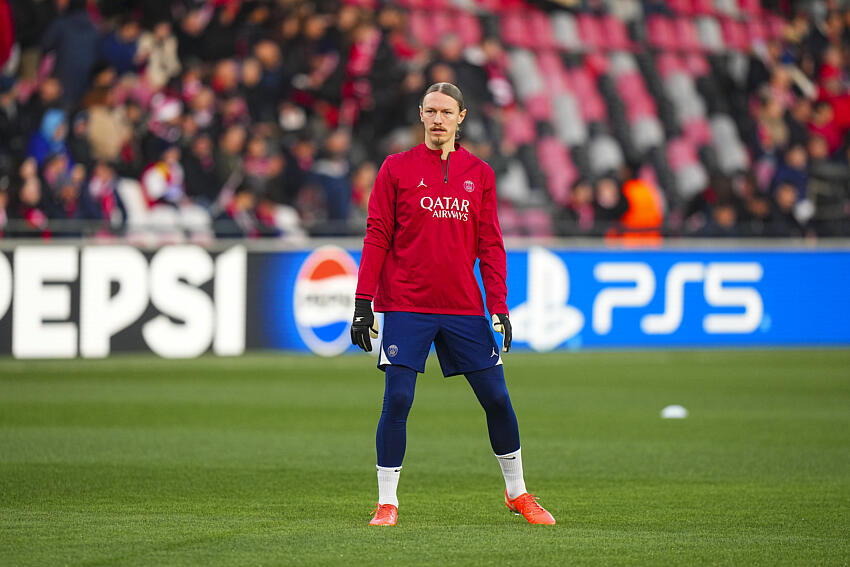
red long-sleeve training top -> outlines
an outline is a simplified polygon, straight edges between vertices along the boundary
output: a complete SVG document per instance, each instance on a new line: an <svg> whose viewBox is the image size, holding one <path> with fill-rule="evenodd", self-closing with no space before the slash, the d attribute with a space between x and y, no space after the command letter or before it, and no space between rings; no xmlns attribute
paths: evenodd
<svg viewBox="0 0 850 567"><path fill-rule="evenodd" d="M474 273L474 263L478 257L489 313L508 313L506 302L506 256L497 214L497 202L494 173L490 166L457 145L446 161L441 159L441 150L431 150L423 143L406 152L388 156L379 170L369 201L367 228L359 271L356 297L374 300L375 311L401 311L462 315L484 315L484 305Z"/></svg>

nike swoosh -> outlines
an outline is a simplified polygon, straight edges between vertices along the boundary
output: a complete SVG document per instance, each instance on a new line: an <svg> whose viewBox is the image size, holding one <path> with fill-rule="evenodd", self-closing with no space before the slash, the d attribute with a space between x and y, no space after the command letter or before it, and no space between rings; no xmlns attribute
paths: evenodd
<svg viewBox="0 0 850 567"><path fill-rule="evenodd" d="M363 317L355 317L355 322L359 322L359 321L363 320Z"/></svg>
<svg viewBox="0 0 850 567"><path fill-rule="evenodd" d="M500 457L501 459L508 460L514 460L517 458L514 456L510 457Z"/></svg>

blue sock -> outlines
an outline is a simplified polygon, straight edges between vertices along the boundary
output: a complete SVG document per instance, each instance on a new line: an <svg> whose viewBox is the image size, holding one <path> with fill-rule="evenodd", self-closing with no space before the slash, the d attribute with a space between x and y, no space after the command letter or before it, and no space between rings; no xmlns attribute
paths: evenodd
<svg viewBox="0 0 850 567"><path fill-rule="evenodd" d="M383 407L376 434L377 464L381 467L401 467L406 447L406 421L413 402L417 372L407 367L390 365L386 367L385 376L385 391L383 403Z"/></svg>
<svg viewBox="0 0 850 567"><path fill-rule="evenodd" d="M517 451L520 447L518 424L507 389L502 366L498 365L484 370L466 373L465 376L484 410L485 410L491 446L496 455L504 455Z"/></svg>

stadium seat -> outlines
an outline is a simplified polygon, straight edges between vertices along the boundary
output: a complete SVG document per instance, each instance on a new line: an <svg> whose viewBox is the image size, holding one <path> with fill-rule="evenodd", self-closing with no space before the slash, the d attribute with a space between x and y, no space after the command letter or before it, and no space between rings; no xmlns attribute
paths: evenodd
<svg viewBox="0 0 850 567"><path fill-rule="evenodd" d="M675 73L683 72L685 67L681 59L673 52L670 51L660 52L656 60L656 68L659 76L663 79L665 79Z"/></svg>
<svg viewBox="0 0 850 567"><path fill-rule="evenodd" d="M760 0L738 0L740 11L745 15L749 17L752 21L755 21L762 16L762 8Z"/></svg>
<svg viewBox="0 0 850 567"><path fill-rule="evenodd" d="M537 65L546 87L546 89L550 96L564 92L567 88L564 82L564 67L558 53L553 50L542 50L537 53Z"/></svg>
<svg viewBox="0 0 850 567"><path fill-rule="evenodd" d="M549 237L553 236L552 224L552 220L550 212L544 209L534 207L526 210L522 214L524 230L525 234L531 237Z"/></svg>
<svg viewBox="0 0 850 567"><path fill-rule="evenodd" d="M606 134L601 134L591 139L589 146L589 159L591 172L595 175L600 175L609 172L618 170L624 163L624 156L621 147L614 138Z"/></svg>
<svg viewBox="0 0 850 567"><path fill-rule="evenodd" d="M510 51L509 56L509 72L517 91L518 96L523 100L525 100L532 96L544 93L546 87L536 63L536 59L532 51L525 49L515 49Z"/></svg>
<svg viewBox="0 0 850 567"><path fill-rule="evenodd" d="M508 142L516 146L532 143L536 137L536 133L534 121L519 107L505 110L504 115L504 139Z"/></svg>
<svg viewBox="0 0 850 567"><path fill-rule="evenodd" d="M578 177L577 171L563 145L554 138L545 138L538 143L538 159L546 177L546 189L551 201L562 206L568 204L571 186Z"/></svg>
<svg viewBox="0 0 850 567"><path fill-rule="evenodd" d="M709 122L703 117L693 117L683 123L682 127L683 135L689 142L698 147L711 143L712 139L712 131Z"/></svg>
<svg viewBox="0 0 850 567"><path fill-rule="evenodd" d="M553 98L554 124L555 130L559 140L570 147L584 144L588 138L588 131L577 100L573 94L565 92L557 95Z"/></svg>
<svg viewBox="0 0 850 567"><path fill-rule="evenodd" d="M483 32L480 20L473 14L463 11L459 11L454 14L453 21L453 29L466 47L479 45L483 38Z"/></svg>
<svg viewBox="0 0 850 567"><path fill-rule="evenodd" d="M506 199L516 203L526 203L530 198L530 189L527 176L524 168L519 160L515 159L509 159L504 173L499 176L497 184L497 192L500 199Z"/></svg>
<svg viewBox="0 0 850 567"><path fill-rule="evenodd" d="M526 25L526 20L521 12L512 10L504 13L500 19L500 35L502 40L506 45L520 47L529 48L533 46L533 42Z"/></svg>
<svg viewBox="0 0 850 567"><path fill-rule="evenodd" d="M748 51L750 46L750 42L745 25L742 23L730 18L721 18L720 23L724 41L728 49L740 51Z"/></svg>
<svg viewBox="0 0 850 567"><path fill-rule="evenodd" d="M638 66L633 55L630 53L623 51L616 51L609 55L610 66L609 67L611 73L615 78L625 74L638 71Z"/></svg>
<svg viewBox="0 0 850 567"><path fill-rule="evenodd" d="M551 98L544 92L539 93L528 96L524 99L525 109L532 118L537 121L551 121L553 113L552 114Z"/></svg>
<svg viewBox="0 0 850 567"><path fill-rule="evenodd" d="M714 6L718 14L721 14L730 18L738 18L740 14L737 0L714 0Z"/></svg>
<svg viewBox="0 0 850 567"><path fill-rule="evenodd" d="M636 151L643 154L651 148L663 145L664 141L664 132L661 124L657 117L653 116L642 116L631 125L631 141Z"/></svg>
<svg viewBox="0 0 850 567"><path fill-rule="evenodd" d="M749 157L738 135L736 127L731 117L724 114L718 114L711 117L710 121L713 139L713 147L717 155L719 166L723 172L729 174L744 170L749 166Z"/></svg>
<svg viewBox="0 0 850 567"><path fill-rule="evenodd" d="M688 200L700 193L707 187L708 181L708 176L706 170L699 162L690 164L675 172L677 188L679 195L682 199Z"/></svg>
<svg viewBox="0 0 850 567"><path fill-rule="evenodd" d="M725 50L725 44L723 40L722 32L718 23L714 18L705 16L697 18L696 25L700 41L704 49L711 52L719 52Z"/></svg>
<svg viewBox="0 0 850 567"><path fill-rule="evenodd" d="M527 16L527 32L534 47L538 49L553 49L558 47L558 42L555 37L550 19L544 12L537 10L531 10Z"/></svg>
<svg viewBox="0 0 850 567"><path fill-rule="evenodd" d="M408 24L412 37L420 44L424 47L431 49L435 47L438 37L433 33L429 16L424 11L418 10L411 10L408 17Z"/></svg>
<svg viewBox="0 0 850 567"><path fill-rule="evenodd" d="M702 51L702 46L699 37L699 33L695 24L691 18L681 17L675 19L674 23L675 35L675 48L681 51Z"/></svg>
<svg viewBox="0 0 850 567"><path fill-rule="evenodd" d="M685 69L688 74L696 78L709 75L711 71L710 65L704 55L700 53L691 53L685 56Z"/></svg>
<svg viewBox="0 0 850 567"><path fill-rule="evenodd" d="M604 36L604 44L608 49L619 50L630 50L634 48L633 43L629 36L625 26L621 20L611 15L604 15L601 20L601 29Z"/></svg>
<svg viewBox="0 0 850 567"><path fill-rule="evenodd" d="M576 18L579 35L583 44L589 49L594 50L599 50L605 48L607 44L606 38L598 19L591 15L586 13L580 13Z"/></svg>
<svg viewBox="0 0 850 567"><path fill-rule="evenodd" d="M552 25L554 36L559 46L564 49L570 51L580 51L584 49L584 45L580 39L577 25L575 19L571 14L562 11L555 13L552 17Z"/></svg>
<svg viewBox="0 0 850 567"><path fill-rule="evenodd" d="M565 70L566 82L567 86L570 87L577 100L581 101L580 108L585 122L588 123L606 120L607 113L604 102L599 94L592 76L588 70L584 66L570 70Z"/></svg>
<svg viewBox="0 0 850 567"><path fill-rule="evenodd" d="M675 30L672 20L666 16L654 15L647 19L646 25L648 42L652 47L663 50L668 50L676 48Z"/></svg>

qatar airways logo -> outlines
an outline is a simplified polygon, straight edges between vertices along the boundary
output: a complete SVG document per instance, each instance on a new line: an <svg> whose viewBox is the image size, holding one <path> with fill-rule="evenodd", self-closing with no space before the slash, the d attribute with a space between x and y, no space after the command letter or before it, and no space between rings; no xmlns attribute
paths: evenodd
<svg viewBox="0 0 850 567"><path fill-rule="evenodd" d="M432 218L442 218L459 220L464 222L468 222L469 210L469 200L449 197L439 197L433 198L429 196L423 196L420 201L420 206L424 209L432 212Z"/></svg>

